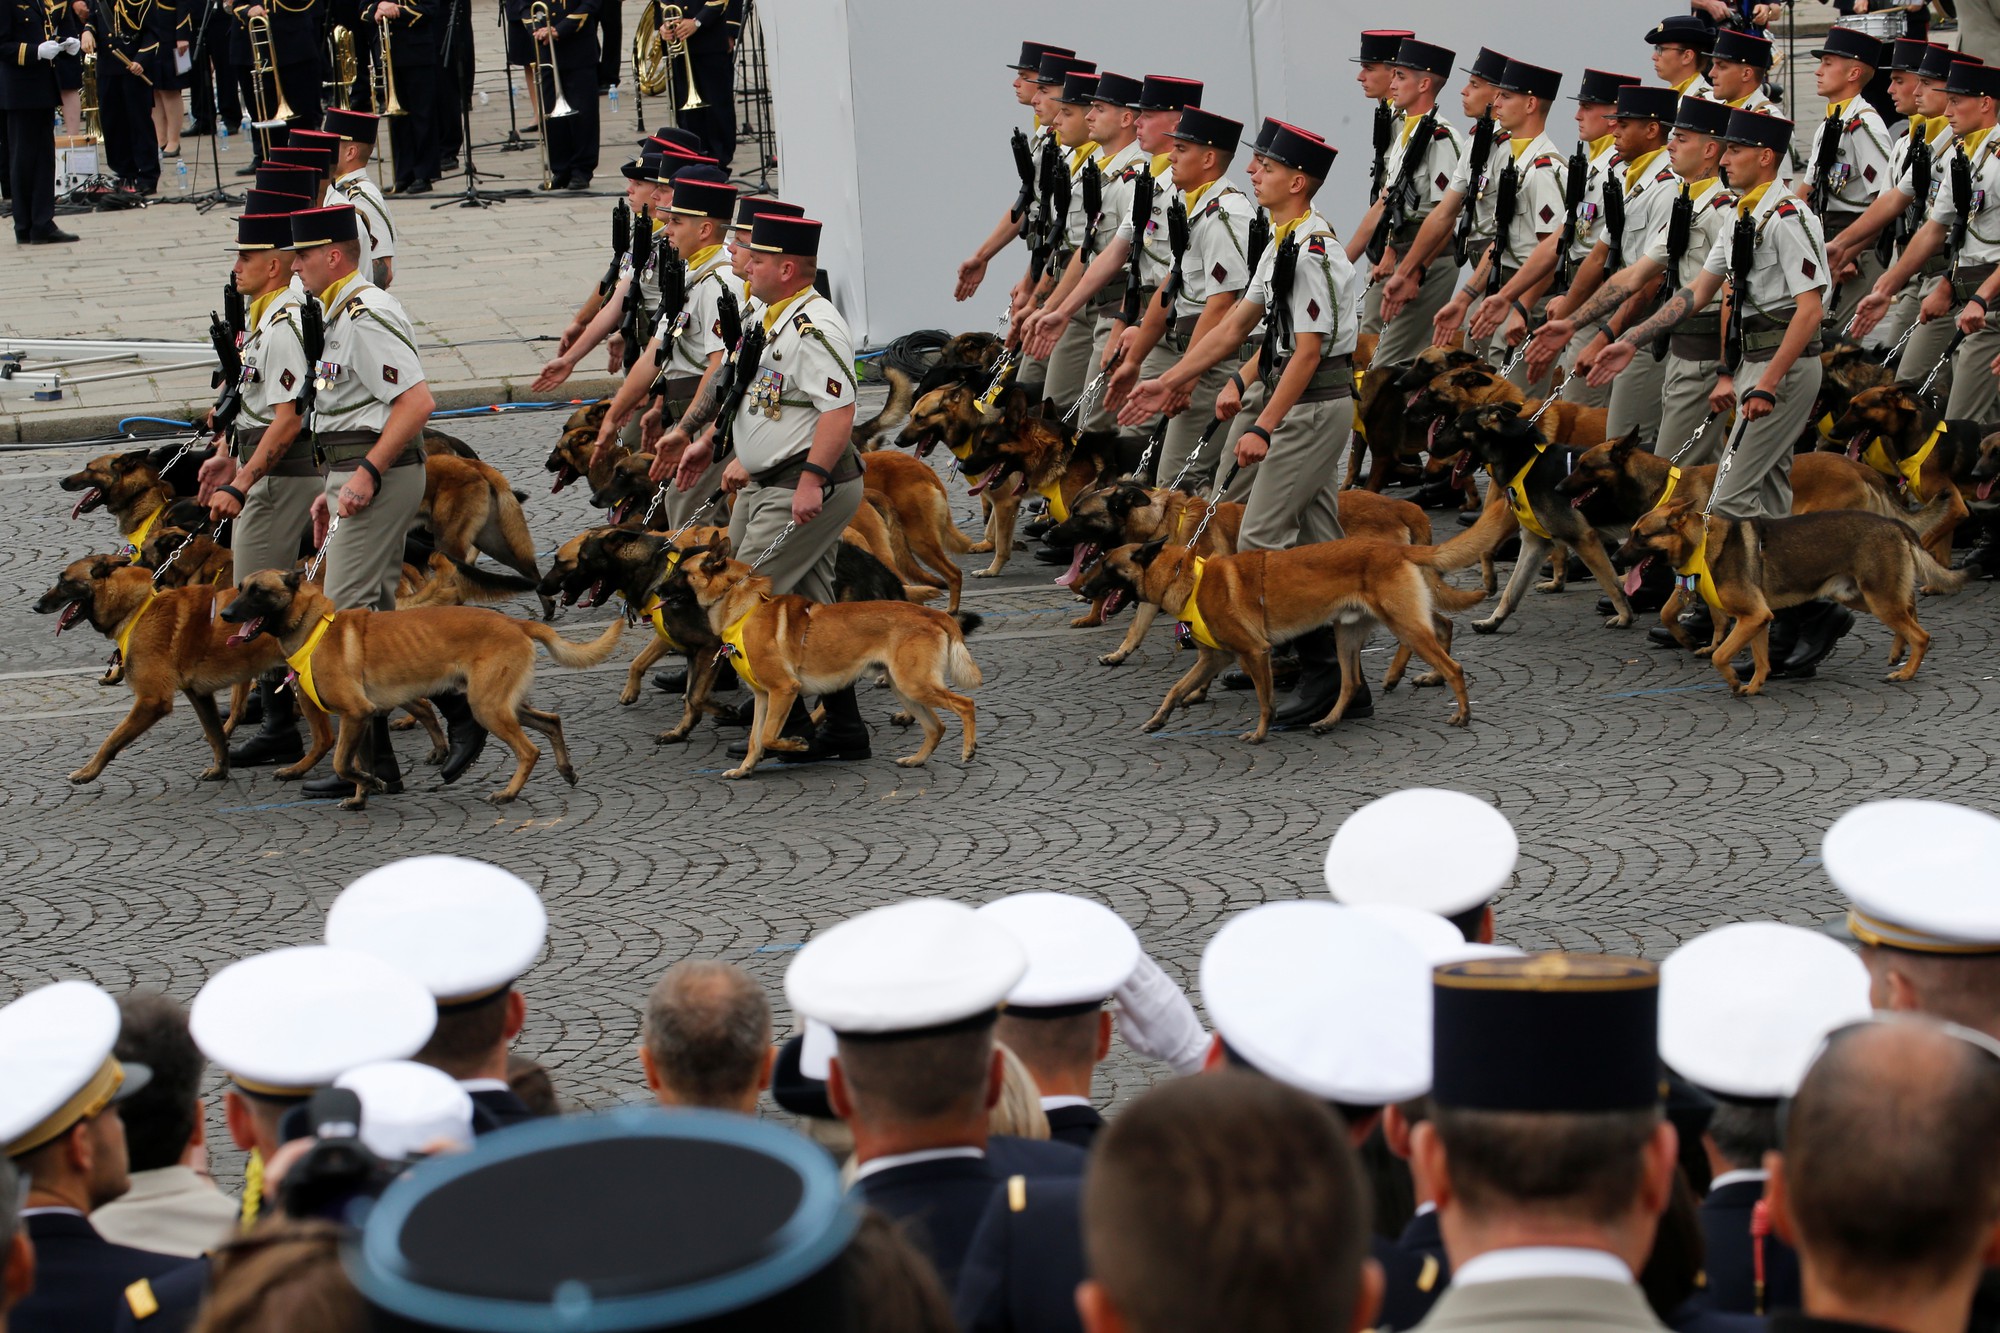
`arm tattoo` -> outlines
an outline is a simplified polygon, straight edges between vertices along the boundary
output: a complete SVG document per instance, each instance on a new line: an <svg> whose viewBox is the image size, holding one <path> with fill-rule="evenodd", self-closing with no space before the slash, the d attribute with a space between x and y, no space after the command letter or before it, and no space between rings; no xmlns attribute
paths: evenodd
<svg viewBox="0 0 2000 1333"><path fill-rule="evenodd" d="M710 376L707 383L679 421L679 427L691 439L719 415L721 404L720 380L724 377L719 373Z"/></svg>
<svg viewBox="0 0 2000 1333"><path fill-rule="evenodd" d="M1643 347L1657 336L1669 330L1694 312L1694 301L1691 288L1683 287L1664 303L1652 316L1624 334L1620 339Z"/></svg>
<svg viewBox="0 0 2000 1333"><path fill-rule="evenodd" d="M1587 303L1570 317L1576 327L1582 328L1598 322L1611 314L1632 295L1632 284L1608 278Z"/></svg>
<svg viewBox="0 0 2000 1333"><path fill-rule="evenodd" d="M373 259L371 266L372 271L370 280L378 287L387 287L390 264L387 259Z"/></svg>

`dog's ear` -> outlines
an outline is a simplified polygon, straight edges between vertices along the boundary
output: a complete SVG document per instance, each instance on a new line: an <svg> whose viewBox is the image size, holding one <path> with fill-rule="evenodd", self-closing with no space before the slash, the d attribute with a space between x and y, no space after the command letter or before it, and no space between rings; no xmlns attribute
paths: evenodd
<svg viewBox="0 0 2000 1333"><path fill-rule="evenodd" d="M149 450L139 449L112 456L111 465L116 472L124 473L132 471L142 466L151 466L151 455Z"/></svg>
<svg viewBox="0 0 2000 1333"><path fill-rule="evenodd" d="M1611 443L1609 454L1613 462L1621 466L1632 453L1638 442L1638 433L1635 429Z"/></svg>
<svg viewBox="0 0 2000 1333"><path fill-rule="evenodd" d="M1122 484L1111 489L1107 494L1105 501L1107 511L1113 516L1121 519L1127 516L1144 501L1145 491L1140 487L1128 484Z"/></svg>
<svg viewBox="0 0 2000 1333"><path fill-rule="evenodd" d="M282 581L287 589L294 593L298 592L302 585L303 579L303 572L295 568L286 572L282 577Z"/></svg>
<svg viewBox="0 0 2000 1333"><path fill-rule="evenodd" d="M1134 561L1142 567L1149 566L1161 553L1167 541L1163 536L1152 540L1139 547L1134 553Z"/></svg>
<svg viewBox="0 0 2000 1333"><path fill-rule="evenodd" d="M729 562L727 558L717 553L712 552L704 556L700 566L702 572L709 575L719 575L725 571Z"/></svg>
<svg viewBox="0 0 2000 1333"><path fill-rule="evenodd" d="M1467 390L1476 390L1485 386L1488 378L1483 369L1465 368L1455 370L1450 373L1449 382L1454 387Z"/></svg>

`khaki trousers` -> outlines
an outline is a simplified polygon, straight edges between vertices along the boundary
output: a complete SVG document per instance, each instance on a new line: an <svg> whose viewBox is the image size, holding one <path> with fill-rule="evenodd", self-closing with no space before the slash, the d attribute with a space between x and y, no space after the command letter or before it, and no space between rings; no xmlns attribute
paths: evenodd
<svg viewBox="0 0 2000 1333"><path fill-rule="evenodd" d="M1094 371L1092 352L1096 316L1086 306L1065 327L1048 359L1048 367L1042 397L1054 403L1060 413L1067 413L1076 402Z"/></svg>
<svg viewBox="0 0 2000 1333"><path fill-rule="evenodd" d="M834 570L838 547L847 524L864 502L860 477L839 484L825 499L821 513L810 523L799 526L756 571L771 580L775 594L796 593L822 603L834 602ZM759 486L754 481L739 492L728 524L734 559L756 562L790 523L795 489Z"/></svg>
<svg viewBox="0 0 2000 1333"><path fill-rule="evenodd" d="M1664 363L1660 416L1654 451L1669 458L1682 449L1709 413L1708 398L1722 370L1720 361L1691 361L1669 354ZM1684 467L1714 463L1719 459L1733 421L1733 414L1726 414L1708 426L1680 463Z"/></svg>
<svg viewBox="0 0 2000 1333"><path fill-rule="evenodd" d="M311 505L323 487L319 476L291 477L267 476L251 488L231 528L230 548L237 582L262 569L290 570L297 563L303 535L309 535Z"/></svg>
<svg viewBox="0 0 2000 1333"><path fill-rule="evenodd" d="M1246 504L1237 545L1239 551L1285 549L1304 544L1341 539L1344 535L1338 519L1339 461L1354 420L1354 399L1346 397L1318 402L1294 404L1273 432L1265 459L1237 473L1224 498ZM1231 423L1225 457L1233 463L1235 444L1269 400L1262 383L1251 385L1244 396L1244 408Z"/></svg>
<svg viewBox="0 0 2000 1333"><path fill-rule="evenodd" d="M1613 379L1607 406L1606 438L1615 440L1636 431L1640 442L1647 450L1657 452L1659 437L1658 427L1666 371L1664 359L1656 362L1649 347L1642 347L1625 369Z"/></svg>
<svg viewBox="0 0 2000 1333"><path fill-rule="evenodd" d="M2000 354L2000 315L1989 311L1979 330L1965 338L1954 355L1952 383L1945 412L1946 418L1974 420L1985 430L2000 419L2000 389L1990 368L1996 354ZM1928 369L1928 364L1919 368L1919 374Z"/></svg>
<svg viewBox="0 0 2000 1333"><path fill-rule="evenodd" d="M1897 377L1919 385L1938 363L1956 331L1954 311L1951 315L1919 325L1910 335L1897 363ZM1960 351L1944 363L1932 385L1932 392L1936 393L1939 401L1948 401L1956 379L1955 371L1963 352L1963 344ZM1991 372L1983 372L1989 379Z"/></svg>
<svg viewBox="0 0 2000 1333"><path fill-rule="evenodd" d="M426 485L426 469L419 463L388 468L372 502L358 514L340 520L327 545L323 571L324 589L337 610L360 608L392 611L401 570L405 540L422 502ZM339 513L339 490L359 468L347 467L327 473L322 487L331 513Z"/></svg>
<svg viewBox="0 0 2000 1333"><path fill-rule="evenodd" d="M1237 361L1226 358L1224 362L1204 373L1194 384L1187 409L1169 421L1157 474L1160 485L1170 485L1186 464L1187 470L1181 484L1183 489L1206 490L1217 474L1217 460L1224 447L1224 430L1217 430L1190 465L1189 460L1213 418L1216 398L1236 368Z"/></svg>
<svg viewBox="0 0 2000 1333"><path fill-rule="evenodd" d="M1451 299L1460 269L1449 252L1434 260L1426 270L1417 296L1391 321L1384 325L1372 363L1375 367L1408 363L1433 342L1432 321L1438 311Z"/></svg>
<svg viewBox="0 0 2000 1333"><path fill-rule="evenodd" d="M1779 384L1777 406L1770 414L1750 423L1738 434L1732 456L1724 459L1712 500L1712 513L1731 519L1789 516L1792 502L1789 472L1794 443L1809 422L1824 372L1818 356L1801 356ZM1735 374L1740 412L1743 395L1757 387L1768 359L1744 361Z"/></svg>

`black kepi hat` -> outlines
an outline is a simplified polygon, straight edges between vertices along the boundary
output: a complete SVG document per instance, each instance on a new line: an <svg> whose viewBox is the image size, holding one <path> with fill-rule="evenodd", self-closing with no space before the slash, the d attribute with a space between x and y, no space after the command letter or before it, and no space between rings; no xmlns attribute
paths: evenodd
<svg viewBox="0 0 2000 1333"><path fill-rule="evenodd" d="M1706 19L1689 14L1681 14L1665 18L1646 34L1645 41L1652 45L1681 45L1705 54L1713 50L1716 38L1716 30Z"/></svg>
<svg viewBox="0 0 2000 1333"><path fill-rule="evenodd" d="M1084 106L1098 99L1097 94L1099 78L1096 74L1079 72L1066 75L1056 101L1067 105Z"/></svg>
<svg viewBox="0 0 2000 1333"><path fill-rule="evenodd" d="M1922 79L1940 82L1947 80L1952 65L1961 62L1978 64L1983 62L1978 56L1954 50L1945 46L1933 44L1923 55L1918 73Z"/></svg>
<svg viewBox="0 0 2000 1333"><path fill-rule="evenodd" d="M683 216L712 218L727 223L733 218L737 202L737 191L727 183L691 180L677 183L669 212Z"/></svg>
<svg viewBox="0 0 2000 1333"><path fill-rule="evenodd" d="M1634 85L1620 90L1615 115L1616 119L1649 119L1669 124L1675 120L1681 98L1672 88Z"/></svg>
<svg viewBox="0 0 2000 1333"><path fill-rule="evenodd" d="M1780 117L1742 109L1732 109L1726 130L1721 136L1726 143L1771 149L1782 154L1788 151L1792 139L1794 126L1792 121Z"/></svg>
<svg viewBox="0 0 2000 1333"><path fill-rule="evenodd" d="M1110 72L1099 74L1095 89L1089 100L1129 108L1135 106L1139 99L1143 88L1143 80Z"/></svg>
<svg viewBox="0 0 2000 1333"><path fill-rule="evenodd" d="M1480 78L1489 83L1497 86L1502 78L1510 61L1506 55L1482 46L1466 71L1469 75Z"/></svg>
<svg viewBox="0 0 2000 1333"><path fill-rule="evenodd" d="M1765 70L1772 68L1774 58L1773 47L1770 39L1756 34L1733 29L1725 29L1718 32L1711 55L1712 59L1742 64Z"/></svg>
<svg viewBox="0 0 2000 1333"><path fill-rule="evenodd" d="M313 200L306 196L275 190L254 188L246 193L246 213L259 216L284 215L313 206Z"/></svg>
<svg viewBox="0 0 2000 1333"><path fill-rule="evenodd" d="M286 148L322 148L330 153L337 153L339 144L343 136L323 129L310 129L293 126L288 135Z"/></svg>
<svg viewBox="0 0 2000 1333"><path fill-rule="evenodd" d="M1318 136L1285 124L1267 121L1274 129L1268 140L1256 149L1257 153L1271 161L1321 180L1327 178L1338 151Z"/></svg>
<svg viewBox="0 0 2000 1333"><path fill-rule="evenodd" d="M1656 965L1638 959L1584 954L1544 953L1530 956L1476 960L1441 966L1433 972L1433 1101L1442 1108L1507 1112L1617 1112L1658 1106L1661 1094L1657 1041L1659 978Z"/></svg>
<svg viewBox="0 0 2000 1333"><path fill-rule="evenodd" d="M342 140L372 144L377 142L380 125L380 117L373 113L338 108L329 108L323 114L323 125L325 130Z"/></svg>
<svg viewBox="0 0 2000 1333"><path fill-rule="evenodd" d="M1960 60L1951 66L1947 79L1946 92L1953 95L2000 98L2000 69Z"/></svg>
<svg viewBox="0 0 2000 1333"><path fill-rule="evenodd" d="M816 258L819 248L822 226L820 222L799 216L761 212L754 217L751 233L750 249L763 253L794 255Z"/></svg>
<svg viewBox="0 0 2000 1333"><path fill-rule="evenodd" d="M318 186L313 168L295 164L269 163L258 167L255 178L255 189L313 197L317 192Z"/></svg>
<svg viewBox="0 0 2000 1333"><path fill-rule="evenodd" d="M1162 75L1146 75L1143 80L1142 89L1134 109L1140 111L1177 111L1200 106L1204 86L1202 81Z"/></svg>
<svg viewBox="0 0 2000 1333"><path fill-rule="evenodd" d="M358 218L354 206L344 204L298 211L289 216L295 249L305 249L340 242L357 240L359 235Z"/></svg>
<svg viewBox="0 0 2000 1333"><path fill-rule="evenodd" d="M333 154L322 148L285 147L270 149L265 156L266 163L273 165L288 165L301 167L321 175L330 175L333 167Z"/></svg>
<svg viewBox="0 0 2000 1333"><path fill-rule="evenodd" d="M1096 62L1071 55L1051 54L1043 57L1033 78L1036 83L1043 85L1060 85L1066 76L1072 73L1090 73L1096 71Z"/></svg>
<svg viewBox="0 0 2000 1333"><path fill-rule="evenodd" d="M1401 43L1391 63L1399 67L1436 75L1442 78L1450 75L1455 59L1455 51L1432 43L1409 37Z"/></svg>
<svg viewBox="0 0 2000 1333"><path fill-rule="evenodd" d="M785 202L771 197L752 195L738 199L734 227L747 230L752 227L757 216L764 214L794 217L804 217L804 210L802 206Z"/></svg>
<svg viewBox="0 0 2000 1333"><path fill-rule="evenodd" d="M390 1186L369 1212L359 1238L342 1254L347 1273L381 1328L440 1330L561 1328L580 1333L635 1333L685 1328L720 1333L764 1329L837 1329L847 1317L842 1261L859 1219L830 1156L797 1133L750 1118L709 1111L629 1108L605 1114L535 1121L477 1142L467 1153L434 1157ZM700 1207L661 1207L664 1199L701 1199Z"/></svg>
<svg viewBox="0 0 2000 1333"><path fill-rule="evenodd" d="M1391 29L1365 30L1360 34L1359 55L1349 63L1395 63L1403 40L1416 36L1412 31Z"/></svg>
<svg viewBox="0 0 2000 1333"><path fill-rule="evenodd" d="M1227 154L1234 153L1240 142L1242 123L1199 107L1190 106L1183 110L1178 124L1169 136L1183 141L1215 149Z"/></svg>
<svg viewBox="0 0 2000 1333"><path fill-rule="evenodd" d="M1816 57L1831 55L1853 59L1874 68L1880 68L1888 63L1888 52L1885 43L1871 35L1858 30L1836 26L1829 29L1822 40L1822 45L1809 52Z"/></svg>
<svg viewBox="0 0 2000 1333"><path fill-rule="evenodd" d="M1562 75L1558 71L1516 60L1508 60L1499 80L1493 80L1499 88L1515 93L1538 97L1546 101L1555 99L1558 94Z"/></svg>
<svg viewBox="0 0 2000 1333"><path fill-rule="evenodd" d="M1674 129L1721 138L1726 134L1733 109L1724 103L1701 97L1683 96L1679 101L1674 121Z"/></svg>
<svg viewBox="0 0 2000 1333"><path fill-rule="evenodd" d="M1641 82L1637 76L1587 69L1583 73L1578 91L1574 100L1581 104L1616 105L1620 89Z"/></svg>
<svg viewBox="0 0 2000 1333"><path fill-rule="evenodd" d="M702 146L701 140L691 132L675 126L666 126L655 131L649 138L686 152L698 153ZM635 145L643 149L648 146L647 140L643 139Z"/></svg>
<svg viewBox="0 0 2000 1333"><path fill-rule="evenodd" d="M1925 55L1933 44L1921 38L1899 37L1891 43L1890 68L1895 71L1911 73L1920 73Z"/></svg>
<svg viewBox="0 0 2000 1333"><path fill-rule="evenodd" d="M1017 61L1007 66L1018 71L1031 73L1038 70L1042 57L1052 54L1072 56L1076 54L1073 49L1050 44L1031 41L1023 41Z"/></svg>
<svg viewBox="0 0 2000 1333"><path fill-rule="evenodd" d="M237 218L237 237L233 249L240 251L289 251L294 247L288 212L272 215L248 214Z"/></svg>
<svg viewBox="0 0 2000 1333"><path fill-rule="evenodd" d="M620 170L626 179L634 181L659 182L665 175L667 158L662 154L655 152L645 152L636 159L622 164Z"/></svg>

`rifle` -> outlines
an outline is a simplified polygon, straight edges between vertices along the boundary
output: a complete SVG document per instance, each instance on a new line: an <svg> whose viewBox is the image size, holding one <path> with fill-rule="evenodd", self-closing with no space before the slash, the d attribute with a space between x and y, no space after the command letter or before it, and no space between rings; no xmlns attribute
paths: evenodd
<svg viewBox="0 0 2000 1333"><path fill-rule="evenodd" d="M1973 210L1973 184L1971 164L1962 141L1956 146L1950 165L1950 181L1955 218L1948 237L1948 252L1952 268L1956 269L1968 232L1970 216Z"/></svg>
<svg viewBox="0 0 2000 1333"><path fill-rule="evenodd" d="M1588 183L1589 159L1587 143L1579 141L1569 161L1565 192L1565 217L1559 243L1554 288L1559 291L1567 290L1574 266L1572 253ZM1611 182L1607 174L1607 188Z"/></svg>
<svg viewBox="0 0 2000 1333"><path fill-rule="evenodd" d="M1732 235L1730 256L1731 295L1728 322L1725 330L1724 353L1727 366L1732 372L1741 365L1744 354L1744 308L1748 304L1751 271L1754 265L1756 226L1752 218L1746 214L1738 217Z"/></svg>
<svg viewBox="0 0 2000 1333"><path fill-rule="evenodd" d="M1010 217L1020 228L1020 234L1025 237L1029 226L1029 212L1035 194L1035 166L1027 135L1017 126L1012 132L1010 145L1020 185L1016 200L1010 211Z"/></svg>
<svg viewBox="0 0 2000 1333"><path fill-rule="evenodd" d="M1245 252L1247 273L1253 279L1262 257L1272 240L1272 230L1269 214L1260 208L1253 215L1247 231Z"/></svg>
<svg viewBox="0 0 2000 1333"><path fill-rule="evenodd" d="M1882 256L1886 263L1889 256L1887 250L1895 246L1907 245L1925 220L1933 184L1934 157L1928 144L1913 127L1909 163L1911 174L1912 203L1899 217L1895 227L1885 232L1886 245Z"/></svg>
<svg viewBox="0 0 2000 1333"><path fill-rule="evenodd" d="M1295 281L1299 250L1298 234L1295 229L1280 245L1275 258L1271 286L1271 302L1266 312L1264 345L1260 379L1268 386L1274 386L1292 354L1293 320L1291 309L1291 292Z"/></svg>
<svg viewBox="0 0 2000 1333"><path fill-rule="evenodd" d="M1055 157L1055 168L1050 177L1051 186L1047 223L1049 234L1049 258L1047 270L1052 276L1066 260L1067 224L1073 193L1073 179L1063 152L1058 148Z"/></svg>
<svg viewBox="0 0 2000 1333"><path fill-rule="evenodd" d="M728 376L716 432L715 458L719 461L733 455L736 421L750 385L757 373L766 341L765 331L761 320L752 323L742 336L723 372Z"/></svg>
<svg viewBox="0 0 2000 1333"><path fill-rule="evenodd" d="M1170 202L1167 214L1169 245L1172 256L1172 268L1167 280L1161 287L1161 301L1168 309L1170 319L1173 304L1184 284L1183 264L1185 255L1190 243L1190 223L1183 195L1176 194Z"/></svg>
<svg viewBox="0 0 2000 1333"><path fill-rule="evenodd" d="M1126 290L1119 317L1119 321L1129 326L1139 324L1142 313L1140 307L1142 253L1150 222L1156 183L1149 166L1141 166L1133 184L1132 208L1133 238L1127 261Z"/></svg>
<svg viewBox="0 0 2000 1333"><path fill-rule="evenodd" d="M323 387L316 372L316 368L323 354L325 341L325 312L318 300L308 297L301 307L301 343L309 367L315 368L306 375L294 402L303 422L309 418L315 404L317 392Z"/></svg>
<svg viewBox="0 0 2000 1333"><path fill-rule="evenodd" d="M1607 172L1602 198L1603 205L1602 212L1608 255L1605 277L1624 268L1625 197L1623 181L1616 173Z"/></svg>
<svg viewBox="0 0 2000 1333"><path fill-rule="evenodd" d="M1464 201L1455 227L1454 252L1460 264L1465 262L1468 254L1482 179L1491 154L1495 131L1495 124L1489 107L1476 121L1468 154L1469 171L1468 178L1469 194Z"/></svg>
<svg viewBox="0 0 2000 1333"><path fill-rule="evenodd" d="M1823 216L1832 197L1834 172L1837 160L1841 126L1838 115L1830 108L1816 141L1812 163L1808 203L1816 214Z"/></svg>
<svg viewBox="0 0 2000 1333"><path fill-rule="evenodd" d="M1650 313L1657 313L1677 288L1681 264L1691 243L1693 202L1690 188L1685 183L1672 203L1666 231L1667 257L1666 271ZM1654 341L1651 351L1655 362L1663 360L1669 349L1671 333L1663 331Z"/></svg>
<svg viewBox="0 0 2000 1333"><path fill-rule="evenodd" d="M1365 252L1371 263L1379 263L1392 236L1407 225L1409 213L1416 203L1416 175L1422 168L1435 132L1436 114L1433 110L1425 113L1411 133L1395 180L1388 188L1381 217L1371 236Z"/></svg>
<svg viewBox="0 0 2000 1333"><path fill-rule="evenodd" d="M628 373L636 363L641 343L649 336L650 331L645 328L645 304L643 300L643 280L657 246L651 243L652 223L650 206L642 208L634 223L631 250L629 284L621 313L619 329L623 338L622 363Z"/></svg>
<svg viewBox="0 0 2000 1333"><path fill-rule="evenodd" d="M1379 100L1375 107L1373 123L1373 155L1370 172L1370 184L1369 201L1373 202L1380 197L1385 183L1384 179L1387 153L1392 140L1395 114L1391 104L1386 100Z"/></svg>
<svg viewBox="0 0 2000 1333"><path fill-rule="evenodd" d="M1507 237L1518 202L1519 176L1516 163L1510 159L1504 166L1498 188L1495 215L1495 234L1487 279L1486 293L1490 296L1498 294L1503 284L1501 269L1507 245Z"/></svg>
<svg viewBox="0 0 2000 1333"><path fill-rule="evenodd" d="M218 392L210 417L210 428L213 433L226 434L241 409L242 361L240 351L240 336L244 330L245 304L241 295L232 282L225 286L223 315L211 311L210 340L218 358L219 368L212 377L212 385Z"/></svg>
<svg viewBox="0 0 2000 1333"><path fill-rule="evenodd" d="M1086 161L1080 174L1083 220L1082 236L1079 251L1087 265L1095 249L1095 234L1102 212L1102 172L1094 158Z"/></svg>
<svg viewBox="0 0 2000 1333"><path fill-rule="evenodd" d="M664 398L670 363L675 347L686 326L688 287L686 262L666 244L662 239L663 250L654 259L662 297L653 322L654 329L667 329L656 363L656 373L648 389L649 396Z"/></svg>
<svg viewBox="0 0 2000 1333"><path fill-rule="evenodd" d="M615 288L622 263L630 246L630 233L631 215L627 201L621 198L615 207L612 219L611 256L604 275L600 280L598 291L600 299L608 299Z"/></svg>

